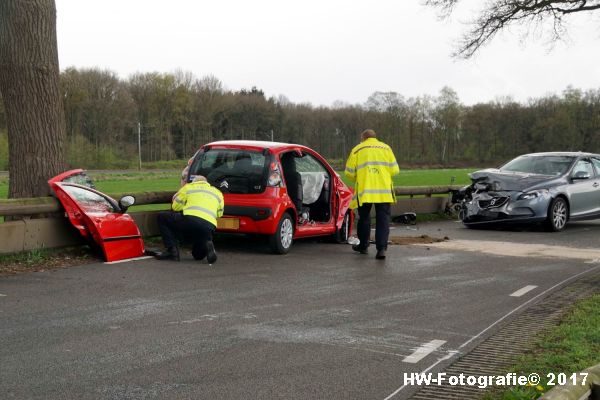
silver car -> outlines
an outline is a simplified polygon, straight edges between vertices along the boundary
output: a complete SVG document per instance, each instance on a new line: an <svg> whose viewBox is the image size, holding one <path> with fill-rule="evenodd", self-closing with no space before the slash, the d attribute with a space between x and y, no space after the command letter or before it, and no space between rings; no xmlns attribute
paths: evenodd
<svg viewBox="0 0 600 400"><path fill-rule="evenodd" d="M560 231L564 229L567 221L600 218L600 155L580 152L549 152L522 155L510 161L497 169L485 169L470 174L472 184L455 193L455 200L461 204L459 217L468 228L476 225L503 222L544 222L549 231Z"/></svg>

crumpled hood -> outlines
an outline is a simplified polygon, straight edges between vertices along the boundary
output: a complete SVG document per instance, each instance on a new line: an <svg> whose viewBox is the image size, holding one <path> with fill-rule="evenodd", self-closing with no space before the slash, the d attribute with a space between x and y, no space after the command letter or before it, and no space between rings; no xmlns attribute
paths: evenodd
<svg viewBox="0 0 600 400"><path fill-rule="evenodd" d="M495 169L486 169L474 172L469 175L474 183L479 182L490 184L489 190L496 191L525 191L529 189L532 189L542 183L554 181L558 178L544 175L516 172L506 172Z"/></svg>

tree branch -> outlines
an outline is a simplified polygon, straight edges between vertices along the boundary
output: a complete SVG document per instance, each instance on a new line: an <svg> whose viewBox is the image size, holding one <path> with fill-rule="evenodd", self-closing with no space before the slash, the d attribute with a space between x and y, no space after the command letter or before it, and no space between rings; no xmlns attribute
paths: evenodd
<svg viewBox="0 0 600 400"><path fill-rule="evenodd" d="M592 12L600 9L600 0L490 0L480 14L472 23L472 29L461 37L454 56L461 58L470 58L484 45L491 41L497 33L511 25L524 22L532 22L536 24L541 24L546 20L551 20L552 24L553 40L559 40L566 31L563 26L563 17L580 12ZM425 0L424 4L441 10L444 15L449 16L461 0Z"/></svg>

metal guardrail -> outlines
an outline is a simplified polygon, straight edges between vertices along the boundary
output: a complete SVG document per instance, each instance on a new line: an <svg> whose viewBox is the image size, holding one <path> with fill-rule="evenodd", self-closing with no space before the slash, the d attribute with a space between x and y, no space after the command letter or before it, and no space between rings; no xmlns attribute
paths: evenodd
<svg viewBox="0 0 600 400"><path fill-rule="evenodd" d="M0 200L0 216L20 216L57 213L61 211L62 207L56 198L48 196L49 197L16 199ZM161 192L148 192L132 193L136 199L136 205L163 204L170 203L175 192L169 191L163 191ZM113 193L108 196L117 199L128 193Z"/></svg>
<svg viewBox="0 0 600 400"><path fill-rule="evenodd" d="M0 200L0 216L20 216L46 214L56 213L61 211L62 207L58 201L53 197L15 199ZM394 187L395 194L399 196L424 196L429 197L433 195L447 194L452 190L460 188L460 186L407 186L407 187ZM169 191L163 191L161 192L119 193L108 194L113 198L118 199L126 194L132 194L136 199L136 205L163 204L170 203L175 192Z"/></svg>
<svg viewBox="0 0 600 400"><path fill-rule="evenodd" d="M67 218L63 217L63 210L58 200L53 197L0 200L0 217L10 217L9 221L0 224L0 254L13 253L37 249L69 246L83 243L82 238L72 227ZM392 205L392 215L398 215L406 212L425 213L441 212L445 210L448 200L448 196L431 196L447 194L453 189L458 188L453 186L434 186L432 187L398 187L394 189L398 197L396 204ZM130 214L136 222L143 236L154 236L159 234L156 222L156 211L136 212L133 207ZM174 194L171 190L161 192L142 192L133 194L136 198L136 205L169 204ZM125 193L111 193L111 197L118 199Z"/></svg>
<svg viewBox="0 0 600 400"><path fill-rule="evenodd" d="M445 186L407 186L395 187L394 191L396 195L405 195L412 196L419 195L428 196L442 194L447 194L453 190L457 190L465 186L463 185L447 185Z"/></svg>
<svg viewBox="0 0 600 400"><path fill-rule="evenodd" d="M569 374L566 385L557 386L552 389L542 396L539 400L596 400L600 399L600 364L581 371L587 375L579 373L573 375ZM571 375L575 377L575 381L572 381Z"/></svg>

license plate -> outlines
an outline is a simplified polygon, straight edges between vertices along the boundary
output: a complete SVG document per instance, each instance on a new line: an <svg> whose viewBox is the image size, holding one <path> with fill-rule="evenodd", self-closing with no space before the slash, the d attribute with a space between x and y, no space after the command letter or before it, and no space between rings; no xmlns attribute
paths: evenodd
<svg viewBox="0 0 600 400"><path fill-rule="evenodd" d="M217 221L217 229L226 229L235 230L239 229L239 219L237 218L218 218Z"/></svg>

